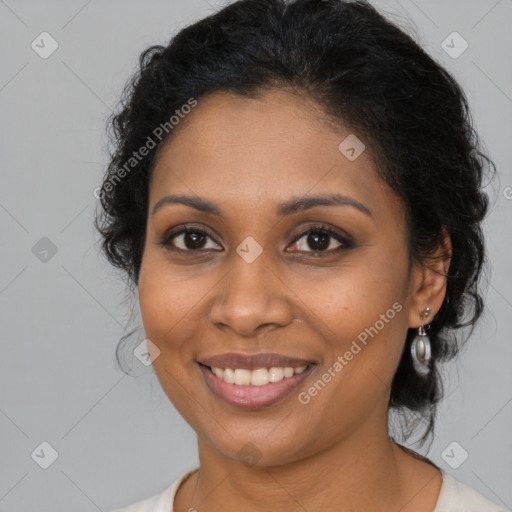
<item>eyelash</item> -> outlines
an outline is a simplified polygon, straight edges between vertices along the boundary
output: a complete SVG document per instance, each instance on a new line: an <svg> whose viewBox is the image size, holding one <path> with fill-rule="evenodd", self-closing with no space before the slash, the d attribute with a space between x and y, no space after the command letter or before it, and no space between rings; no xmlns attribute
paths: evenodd
<svg viewBox="0 0 512 512"><path fill-rule="evenodd" d="M354 248L354 243L350 240L344 234L324 225L311 226L311 227L296 237L292 243L294 245L305 236L312 233L326 235L334 239L343 245L334 249L319 251L321 250L301 251L297 251L300 253L311 253L316 256L320 256L324 254L331 255L338 252ZM196 253L213 251L210 249L182 249L172 246L172 240L176 237L183 234L195 233L210 238L218 245L220 245L205 229L198 227L191 227L187 226L179 231L168 233L158 244L172 251Z"/></svg>

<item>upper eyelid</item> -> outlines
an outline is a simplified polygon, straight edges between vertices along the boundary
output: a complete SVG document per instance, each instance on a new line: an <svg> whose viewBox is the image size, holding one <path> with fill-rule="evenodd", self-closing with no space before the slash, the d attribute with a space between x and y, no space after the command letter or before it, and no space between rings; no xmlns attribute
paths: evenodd
<svg viewBox="0 0 512 512"><path fill-rule="evenodd" d="M201 227L193 226L189 226L187 225L168 233L163 236L163 241L168 240L169 242L176 237L180 235L186 234L188 232L198 232L203 233L211 239L216 243L220 245L220 243L216 240L216 236L212 236L208 229Z"/></svg>

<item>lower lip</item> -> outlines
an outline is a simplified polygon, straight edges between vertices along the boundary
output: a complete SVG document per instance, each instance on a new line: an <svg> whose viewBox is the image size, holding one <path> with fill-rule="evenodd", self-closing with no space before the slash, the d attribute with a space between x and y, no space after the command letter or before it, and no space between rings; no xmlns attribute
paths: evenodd
<svg viewBox="0 0 512 512"><path fill-rule="evenodd" d="M304 371L289 378L285 377L280 381L273 383L269 383L262 386L242 385L230 384L219 378L206 366L199 364L207 385L217 396L221 398L229 404L236 407L248 409L254 409L274 404L290 394L293 390L297 388L301 383L311 372L315 365L311 365Z"/></svg>

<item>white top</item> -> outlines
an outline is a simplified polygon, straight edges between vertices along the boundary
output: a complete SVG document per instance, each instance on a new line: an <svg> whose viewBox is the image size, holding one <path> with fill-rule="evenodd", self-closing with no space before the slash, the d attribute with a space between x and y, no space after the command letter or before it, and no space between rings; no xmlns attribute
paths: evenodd
<svg viewBox="0 0 512 512"><path fill-rule="evenodd" d="M443 481L437 503L433 512L507 512L505 509L501 508L489 500L472 488L454 478L443 469L439 468L443 478ZM168 487L161 492L121 509L118 509L111 512L174 512L174 498L181 483L190 475L199 469L197 468L187 472L177 479Z"/></svg>

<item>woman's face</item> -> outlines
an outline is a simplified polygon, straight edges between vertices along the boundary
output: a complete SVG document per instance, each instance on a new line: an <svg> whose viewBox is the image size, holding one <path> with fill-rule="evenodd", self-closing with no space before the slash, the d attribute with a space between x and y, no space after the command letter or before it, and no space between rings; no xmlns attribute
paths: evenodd
<svg viewBox="0 0 512 512"><path fill-rule="evenodd" d="M147 233L139 283L139 299L146 336L160 350L152 365L165 392L205 446L228 459L266 465L284 464L320 452L351 435L376 436L386 432L390 386L401 355L408 327L420 326L419 312L429 305L421 285L422 271L414 265L409 273L403 206L388 186L378 178L367 148L357 157L360 148L350 139L338 148L351 133L327 127L304 98L273 91L256 100L228 94L215 94L199 101L173 139L160 149L150 189ZM192 196L198 205L185 204L161 199L171 196ZM224 370L220 378L206 368L212 364ZM222 357L214 364L209 359L229 353L250 358ZM332 235L317 232L321 227L334 231ZM190 232L172 235L186 227ZM329 201L309 202L320 197Z"/></svg>

